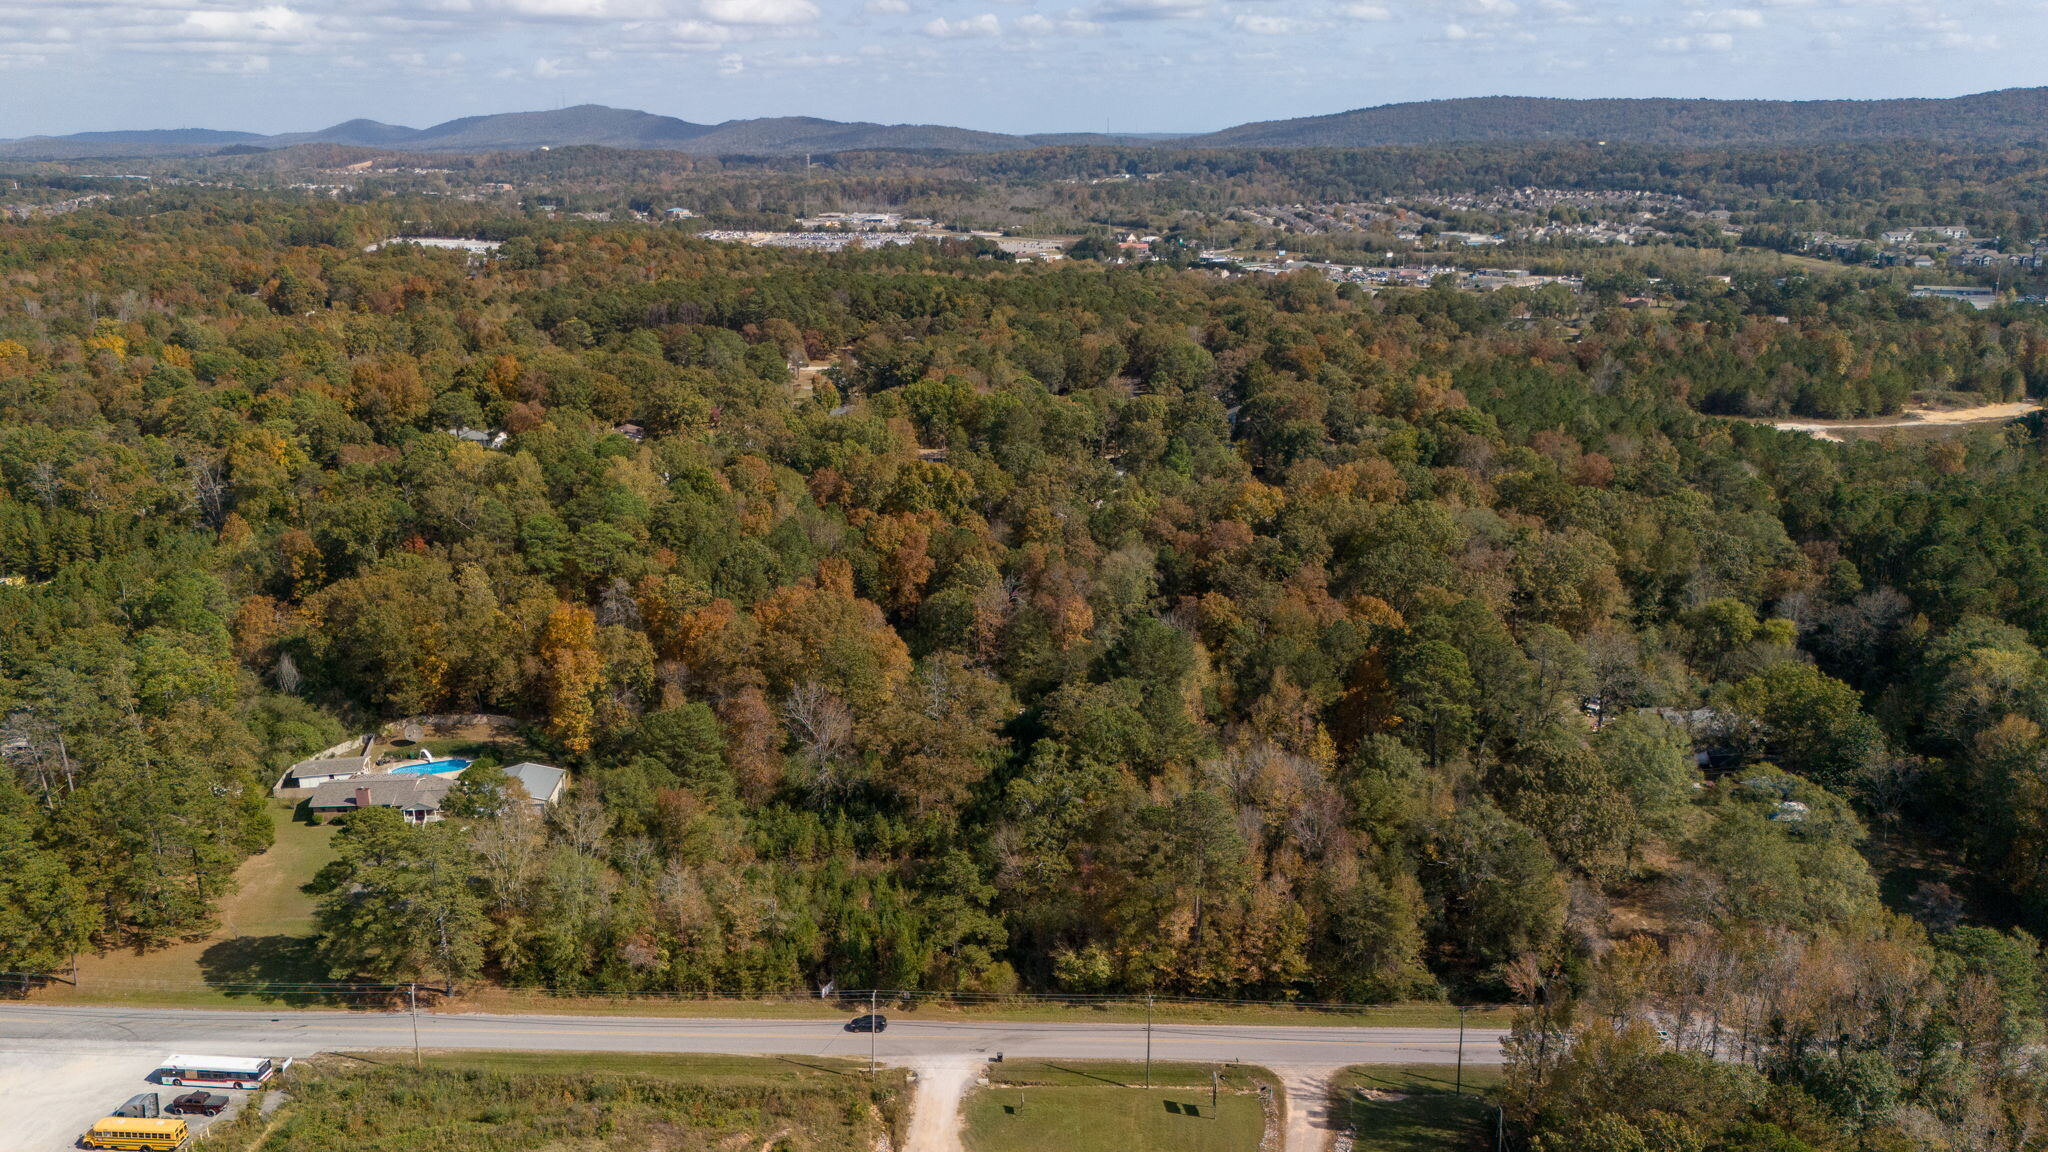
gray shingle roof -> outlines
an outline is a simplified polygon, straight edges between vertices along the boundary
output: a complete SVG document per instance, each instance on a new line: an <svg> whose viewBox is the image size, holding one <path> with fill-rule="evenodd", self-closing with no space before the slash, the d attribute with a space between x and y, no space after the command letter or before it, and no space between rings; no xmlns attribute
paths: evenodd
<svg viewBox="0 0 2048 1152"><path fill-rule="evenodd" d="M455 782L453 777L371 775L352 779L330 781L317 786L309 799L310 807L316 810L349 810L362 806L357 803L358 790L368 790L369 806L383 806L411 810L437 811Z"/></svg>

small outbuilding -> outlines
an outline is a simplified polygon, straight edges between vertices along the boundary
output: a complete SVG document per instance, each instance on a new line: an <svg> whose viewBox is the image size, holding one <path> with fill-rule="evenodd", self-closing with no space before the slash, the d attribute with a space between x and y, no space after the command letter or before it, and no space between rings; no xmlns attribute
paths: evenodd
<svg viewBox="0 0 2048 1152"><path fill-rule="evenodd" d="M566 770L533 762L523 762L504 768L505 773L508 778L519 782L536 807L545 808L557 802L564 791L567 779Z"/></svg>

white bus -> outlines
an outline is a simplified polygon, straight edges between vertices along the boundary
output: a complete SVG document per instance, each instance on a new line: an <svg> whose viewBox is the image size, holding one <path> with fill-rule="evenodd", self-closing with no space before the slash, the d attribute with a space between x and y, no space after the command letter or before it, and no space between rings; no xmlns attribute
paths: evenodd
<svg viewBox="0 0 2048 1152"><path fill-rule="evenodd" d="M286 1059L280 1063L268 1058L176 1054L168 1057L159 1064L160 1081L166 1085L180 1087L186 1086L252 1089L260 1087L278 1072L290 1066L293 1061Z"/></svg>

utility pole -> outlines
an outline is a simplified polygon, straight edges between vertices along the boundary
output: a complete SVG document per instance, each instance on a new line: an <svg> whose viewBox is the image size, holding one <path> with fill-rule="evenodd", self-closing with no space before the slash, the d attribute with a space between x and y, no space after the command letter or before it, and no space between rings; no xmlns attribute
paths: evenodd
<svg viewBox="0 0 2048 1152"><path fill-rule="evenodd" d="M1212 1075L1211 1120L1219 1119L1220 1073L1217 1069L1212 1068Z"/></svg>
<svg viewBox="0 0 2048 1152"><path fill-rule="evenodd" d="M1459 1037L1458 1041L1456 1087L1457 1094L1462 1096L1462 1071L1465 1027L1466 1013L1469 1007L1460 1005L1458 1009L1459 1015Z"/></svg>
<svg viewBox="0 0 2048 1152"><path fill-rule="evenodd" d="M870 996L871 1000L869 1026L869 1032L871 1040L870 1066L869 1071L872 1079L876 1069L876 1038L879 1028L879 1022L876 1017L877 998L878 994L876 990L871 990Z"/></svg>
<svg viewBox="0 0 2048 1152"><path fill-rule="evenodd" d="M422 1060L418 1027L417 982L409 984L409 992L410 1010L415 1052L415 1066L418 1071L422 1066Z"/></svg>
<svg viewBox="0 0 2048 1152"><path fill-rule="evenodd" d="M1146 1037L1145 1060L1145 1086L1148 1091L1151 1086L1152 1034L1152 1018L1153 996L1149 992L1146 1001Z"/></svg>

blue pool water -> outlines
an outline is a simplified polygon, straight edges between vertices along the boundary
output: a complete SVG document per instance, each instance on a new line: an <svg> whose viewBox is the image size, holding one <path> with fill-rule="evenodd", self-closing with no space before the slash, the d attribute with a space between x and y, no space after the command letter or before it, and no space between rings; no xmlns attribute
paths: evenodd
<svg viewBox="0 0 2048 1152"><path fill-rule="evenodd" d="M418 776L452 774L460 772L470 764L471 760L450 758L431 761L410 763L392 768L390 775Z"/></svg>

